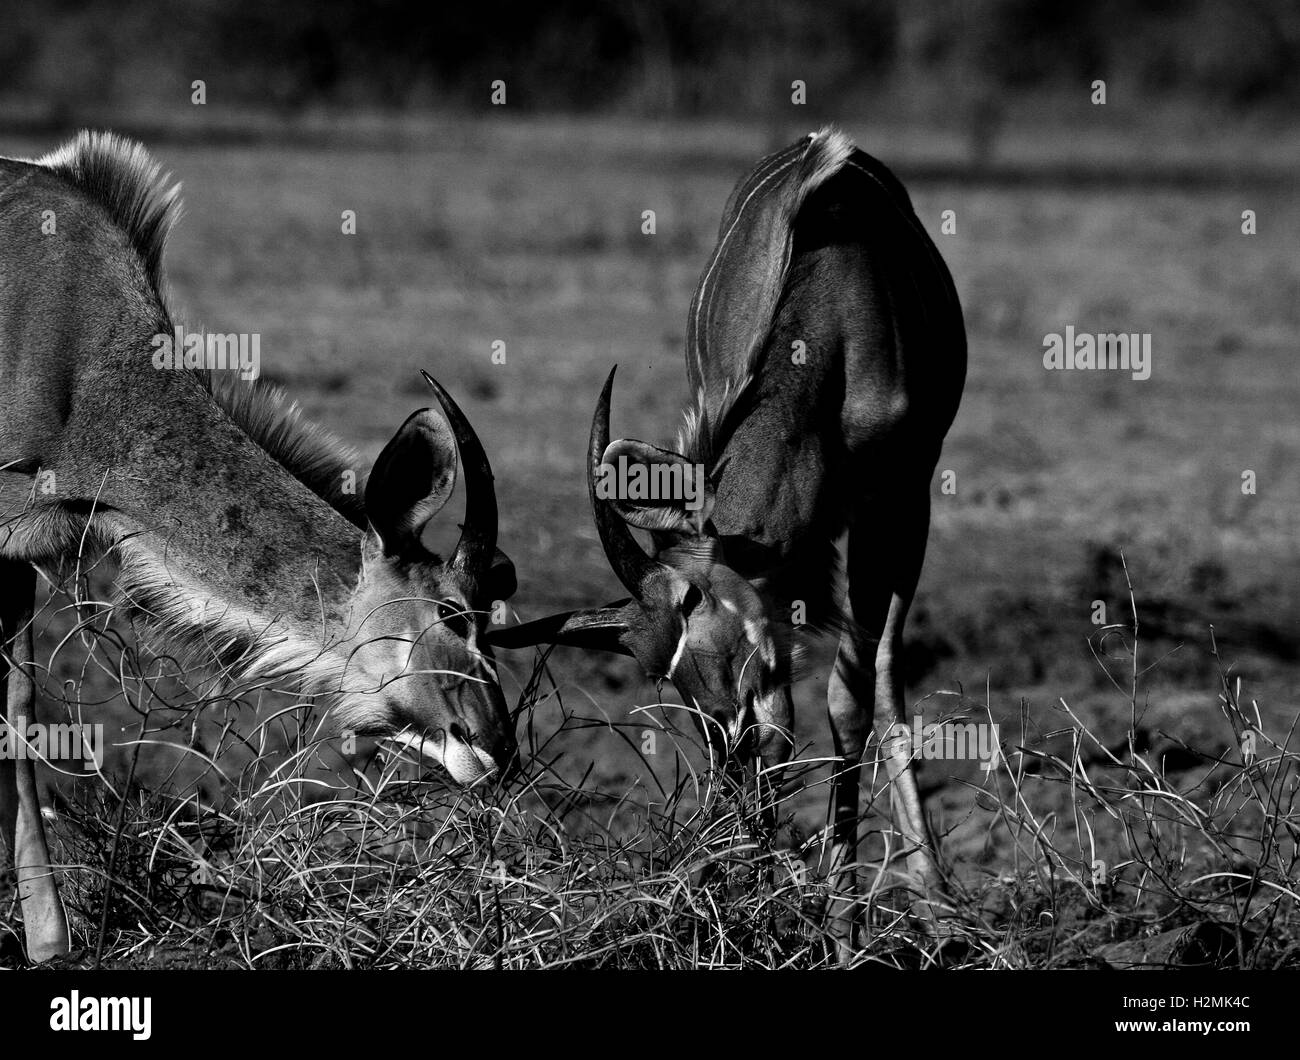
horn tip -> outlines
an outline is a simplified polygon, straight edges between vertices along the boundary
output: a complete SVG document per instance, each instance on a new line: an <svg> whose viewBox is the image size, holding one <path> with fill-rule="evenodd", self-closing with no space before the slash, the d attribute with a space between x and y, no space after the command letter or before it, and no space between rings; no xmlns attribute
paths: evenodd
<svg viewBox="0 0 1300 1060"><path fill-rule="evenodd" d="M601 395L602 401L607 402L612 394L612 390L618 365L614 364L611 368L603 385Z"/></svg>
<svg viewBox="0 0 1300 1060"><path fill-rule="evenodd" d="M434 393L444 414L453 424L455 430L455 420L463 419L463 415L445 388L425 370L421 369L421 374ZM470 427L466 422L463 426L467 431ZM462 444L458 436L458 445ZM462 432L457 430L458 435Z"/></svg>

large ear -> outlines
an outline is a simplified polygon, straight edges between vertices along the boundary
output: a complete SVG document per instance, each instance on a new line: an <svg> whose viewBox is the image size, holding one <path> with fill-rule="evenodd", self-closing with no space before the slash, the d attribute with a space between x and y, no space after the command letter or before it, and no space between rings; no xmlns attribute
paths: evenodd
<svg viewBox="0 0 1300 1060"><path fill-rule="evenodd" d="M623 608L631 601L621 601L606 607L559 613L545 618L508 627L490 627L485 635L486 641L494 647L507 648L521 648L541 644L564 645L631 655L631 651L619 639L628 628Z"/></svg>
<svg viewBox="0 0 1300 1060"><path fill-rule="evenodd" d="M448 424L431 409L422 409L411 415L398 430L377 458L368 479L365 491L365 507L368 520L381 539L385 556L410 557L423 553L420 536L425 526L441 510L453 492L457 473L457 451L454 437Z"/></svg>
<svg viewBox="0 0 1300 1060"><path fill-rule="evenodd" d="M697 536L703 535L712 509L714 497L702 464L693 464L683 455L638 440L620 439L610 443L606 448L595 484L597 497L607 500L624 521L637 528L659 532L675 532Z"/></svg>

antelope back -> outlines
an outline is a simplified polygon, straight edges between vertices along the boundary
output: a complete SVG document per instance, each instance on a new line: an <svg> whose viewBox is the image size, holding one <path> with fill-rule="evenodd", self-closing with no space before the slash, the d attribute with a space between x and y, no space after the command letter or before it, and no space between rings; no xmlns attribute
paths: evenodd
<svg viewBox="0 0 1300 1060"><path fill-rule="evenodd" d="M692 388L711 396L706 410L716 415L727 395L734 394L752 372L771 328L791 260L796 216L809 195L840 170L855 148L841 131L824 130L766 158L734 188L724 209L717 243L697 287L688 314L686 363Z"/></svg>

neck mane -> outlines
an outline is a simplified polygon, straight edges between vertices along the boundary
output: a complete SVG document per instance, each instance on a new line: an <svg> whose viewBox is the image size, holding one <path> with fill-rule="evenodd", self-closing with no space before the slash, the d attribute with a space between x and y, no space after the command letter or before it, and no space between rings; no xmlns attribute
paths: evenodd
<svg viewBox="0 0 1300 1060"><path fill-rule="evenodd" d="M314 692L336 691L348 681L346 640L352 635L349 599L360 575L365 483L356 452L310 421L275 388L244 383L227 373L192 370L153 371L148 363L150 338L172 327L162 263L165 243L181 212L179 191L142 147L113 135L83 132L69 144L34 162L72 186L84 225L115 231L125 254L120 318L95 343L68 352L75 368L66 385L60 443L48 463L68 489L55 499L39 496L0 526L0 551L44 567L110 552L118 562L117 593L152 635L188 662L217 666L230 677L292 677ZM94 384L80 385L81 373L94 371ZM106 437L102 424L115 422L119 431Z"/></svg>
<svg viewBox="0 0 1300 1060"><path fill-rule="evenodd" d="M289 399L281 388L257 383L250 385L238 379L235 374L202 370L195 372L216 403L252 441L295 478L360 530L369 526L364 507L365 478L358 470L362 463L359 453L329 431L304 416L298 403Z"/></svg>

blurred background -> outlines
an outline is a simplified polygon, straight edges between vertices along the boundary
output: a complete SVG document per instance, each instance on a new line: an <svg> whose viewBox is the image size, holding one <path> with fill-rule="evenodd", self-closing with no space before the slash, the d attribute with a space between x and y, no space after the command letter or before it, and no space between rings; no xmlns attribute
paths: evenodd
<svg viewBox="0 0 1300 1060"><path fill-rule="evenodd" d="M5 1L0 11L0 154L41 154L84 125L138 135L185 186L186 215L167 254L177 320L219 331L259 332L265 374L371 459L408 412L430 402L417 370L429 368L459 399L484 439L498 478L502 544L517 562L522 587L512 603L524 619L621 596L596 540L585 496L583 449L600 380L619 361L613 431L671 445L687 395L683 362L686 311L731 186L765 154L832 120L898 173L952 272L965 309L971 357L966 394L939 467L956 471L957 493L936 497L928 560L908 632L910 696L930 721L958 710L993 712L1010 744L1056 747L1071 724L1061 701L1103 731L1124 732L1132 702L1114 686L1134 669L1131 633L1100 637L1095 602L1131 630L1129 579L1140 616L1141 728L1157 750L1184 742L1214 756L1233 735L1216 708L1220 663L1270 719L1294 720L1300 671L1300 263L1299 7L1291 0L1234 3L838 0L815 4L722 0L518 5L489 0L444 9L404 0ZM657 694L629 661L560 651L551 667L571 709L623 722ZM1153 376L1042 371L1043 336L1065 329L1151 333ZM558 768L613 796L647 791L646 764L599 726L570 736ZM923 773L954 856L987 857L964 764L926 763ZM825 755L824 682L832 646L821 642L797 694L801 743ZM52 597L45 655L73 622ZM65 648L48 682L87 678ZM817 827L825 793L801 803L796 827ZM532 661L516 655L505 664L511 697ZM542 728L559 724L553 701L537 717ZM344 210L356 211L356 235L341 234Z"/></svg>
<svg viewBox="0 0 1300 1060"><path fill-rule="evenodd" d="M272 5L256 0L7 0L0 54L4 99L52 116L91 103L167 111L178 90L206 71L224 102L292 110L320 106L475 110L482 102L484 85L498 76L514 82L512 106L527 110L764 117L785 104L781 81L802 74L818 87L815 94L851 111L872 108L883 98L909 100L915 115L950 118L968 106L998 112L1012 97L1062 91L1097 76L1121 79L1127 93L1186 100L1197 105L1294 105L1300 85L1300 10L1285 0L1254 0L1228 5L1199 0L1111 0L1053 3L1030 0L834 0L813 5L767 0L631 0L621 3L585 0L535 5L489 0L436 14L418 0L280 0Z"/></svg>

